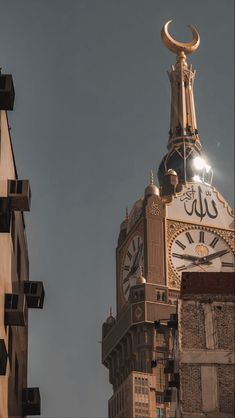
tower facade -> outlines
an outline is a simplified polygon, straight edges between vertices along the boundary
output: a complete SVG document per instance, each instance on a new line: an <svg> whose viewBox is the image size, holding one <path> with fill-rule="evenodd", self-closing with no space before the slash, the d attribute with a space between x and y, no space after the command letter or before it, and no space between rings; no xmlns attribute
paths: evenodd
<svg viewBox="0 0 235 418"><path fill-rule="evenodd" d="M40 394L38 388L28 388L27 383L28 322L28 308L43 308L44 292L42 282L34 282L29 280L29 263L25 230L24 211L30 211L31 192L28 180L22 180L18 178L11 140L7 111L13 110L14 100L14 88L12 76L0 73L0 416L6 418L15 417L19 418L29 415L40 414Z"/></svg>
<svg viewBox="0 0 235 418"><path fill-rule="evenodd" d="M116 253L116 294L117 314L115 318L111 313L103 325L102 350L102 361L109 371L109 379L114 392L109 402L109 418L126 417L140 418L155 417L170 417L170 397L167 391L169 375L166 365L173 352L171 333L170 328L175 326L176 305L179 294L182 272L230 272L234 270L234 217L228 204L212 185L212 170L202 155L202 147L197 125L193 91L195 72L187 62L187 55L194 52L199 47L200 39L197 30L191 26L193 40L187 44L174 40L168 32L169 21L162 28L162 39L166 47L176 54L176 63L169 72L171 87L171 110L169 139L166 154L163 158L158 171L159 189L154 183L152 175L143 197L139 199L121 224ZM158 325L160 321L166 324L163 328Z"/></svg>

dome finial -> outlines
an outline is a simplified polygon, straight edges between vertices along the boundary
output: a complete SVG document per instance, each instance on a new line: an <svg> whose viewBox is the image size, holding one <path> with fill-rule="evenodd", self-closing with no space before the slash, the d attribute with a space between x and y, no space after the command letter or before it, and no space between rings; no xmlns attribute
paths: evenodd
<svg viewBox="0 0 235 418"><path fill-rule="evenodd" d="M158 187L154 184L154 177L153 170L150 170L150 180L149 184L145 189L145 197L147 197L153 195L159 195L159 191Z"/></svg>
<svg viewBox="0 0 235 418"><path fill-rule="evenodd" d="M137 278L136 283L137 284L142 284L146 283L146 280L143 274L143 266L140 262L139 264L139 272L140 272Z"/></svg>

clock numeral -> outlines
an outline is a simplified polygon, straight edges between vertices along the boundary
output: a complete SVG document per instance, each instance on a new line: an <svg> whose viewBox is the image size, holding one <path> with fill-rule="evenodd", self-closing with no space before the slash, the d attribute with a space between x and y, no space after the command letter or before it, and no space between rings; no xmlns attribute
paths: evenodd
<svg viewBox="0 0 235 418"><path fill-rule="evenodd" d="M181 260L182 257L183 256L177 253L172 253L172 256L176 258L180 258Z"/></svg>
<svg viewBox="0 0 235 418"><path fill-rule="evenodd" d="M204 239L204 231L200 231L199 236L199 241L200 243L204 243L205 242Z"/></svg>
<svg viewBox="0 0 235 418"><path fill-rule="evenodd" d="M131 261L132 257L132 253L131 255L130 251L127 251L127 255L130 261Z"/></svg>
<svg viewBox="0 0 235 418"><path fill-rule="evenodd" d="M124 271L129 271L130 270L130 266L125 265L124 267Z"/></svg>
<svg viewBox="0 0 235 418"><path fill-rule="evenodd" d="M228 267L233 268L234 267L234 263L230 262L222 262L222 267Z"/></svg>
<svg viewBox="0 0 235 418"><path fill-rule="evenodd" d="M125 292L125 296L129 290L130 286L128 283L128 286L126 288L124 294Z"/></svg>
<svg viewBox="0 0 235 418"><path fill-rule="evenodd" d="M190 233L188 232L186 232L186 236L190 244L195 242L193 240L193 239Z"/></svg>
<svg viewBox="0 0 235 418"><path fill-rule="evenodd" d="M136 251L136 247L135 240L133 240L132 243L133 251L135 252Z"/></svg>
<svg viewBox="0 0 235 418"><path fill-rule="evenodd" d="M186 247L181 241L177 240L175 241L178 246L184 250Z"/></svg>
<svg viewBox="0 0 235 418"><path fill-rule="evenodd" d="M215 248L216 244L218 243L219 239L218 237L215 237L210 244L211 247L214 248Z"/></svg>
<svg viewBox="0 0 235 418"><path fill-rule="evenodd" d="M187 266L183 265L179 267L177 267L177 271L181 271L185 269L186 267Z"/></svg>

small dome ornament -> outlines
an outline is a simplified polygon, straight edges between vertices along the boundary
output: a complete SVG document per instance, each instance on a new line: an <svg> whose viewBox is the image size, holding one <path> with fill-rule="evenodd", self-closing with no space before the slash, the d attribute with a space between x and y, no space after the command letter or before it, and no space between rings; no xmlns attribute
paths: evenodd
<svg viewBox="0 0 235 418"><path fill-rule="evenodd" d="M172 175L177 176L177 172L176 171L172 169L168 169L166 173L164 174L167 175Z"/></svg>
<svg viewBox="0 0 235 418"><path fill-rule="evenodd" d="M142 284L146 283L146 280L143 275L143 268L141 265L139 269L140 271L140 273L136 280L136 285Z"/></svg>
<svg viewBox="0 0 235 418"><path fill-rule="evenodd" d="M110 315L107 317L106 322L108 324L113 325L115 323L115 319L112 314L112 307L110 307Z"/></svg>
<svg viewBox="0 0 235 418"><path fill-rule="evenodd" d="M126 230L128 226L129 216L129 212L128 207L126 207L125 218L122 222L120 226L120 230Z"/></svg>
<svg viewBox="0 0 235 418"><path fill-rule="evenodd" d="M154 184L154 181L153 170L151 170L150 175L150 181L149 185L145 188L145 197L152 196L150 195L155 195L159 196L159 191L158 187Z"/></svg>

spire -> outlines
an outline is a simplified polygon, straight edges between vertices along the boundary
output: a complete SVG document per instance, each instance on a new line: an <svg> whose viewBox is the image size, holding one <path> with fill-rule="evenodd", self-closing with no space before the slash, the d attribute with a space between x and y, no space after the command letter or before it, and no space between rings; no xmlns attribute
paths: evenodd
<svg viewBox="0 0 235 418"><path fill-rule="evenodd" d="M166 184L166 175L170 170L174 170L177 174L179 183L198 182L199 176L201 181L211 183L212 174L206 171L206 164L204 164L203 169L198 168L196 162L199 159L205 162L201 155L201 144L198 132L193 92L193 88L195 77L195 70L187 62L187 55L196 51L200 43L200 37L198 31L192 26L189 27L193 35L193 41L186 43L180 42L171 37L168 31L168 27L172 20L169 20L163 27L161 33L162 40L165 46L172 52L176 54L176 62L168 72L171 85L171 109L169 139L167 148L168 152L161 161L158 172L158 177L162 195L165 188Z"/></svg>
<svg viewBox="0 0 235 418"><path fill-rule="evenodd" d="M196 51L200 43L200 39L199 34L193 26L189 26L193 35L193 40L188 43L178 42L172 38L168 31L168 27L172 20L170 20L163 26L161 34L163 42L167 48L177 55L176 64L172 66L168 74L171 84L171 112L169 138L168 149L178 147L180 143L185 143L195 147L199 152L201 148L201 144L198 134L193 91L193 88L196 71L187 62L187 55Z"/></svg>
<svg viewBox="0 0 235 418"><path fill-rule="evenodd" d="M154 185L154 177L153 170L151 170L150 173L150 185Z"/></svg>
<svg viewBox="0 0 235 418"><path fill-rule="evenodd" d="M129 219L129 212L128 207L126 207L125 218L126 221L130 220Z"/></svg>

